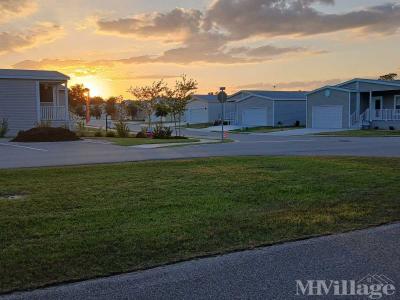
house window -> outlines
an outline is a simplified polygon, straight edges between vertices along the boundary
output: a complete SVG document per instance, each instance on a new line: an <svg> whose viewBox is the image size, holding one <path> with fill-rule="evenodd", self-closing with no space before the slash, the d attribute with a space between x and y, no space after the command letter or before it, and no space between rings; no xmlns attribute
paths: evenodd
<svg viewBox="0 0 400 300"><path fill-rule="evenodd" d="M398 96L395 96L395 109L399 109L400 111L400 95L396 95Z"/></svg>

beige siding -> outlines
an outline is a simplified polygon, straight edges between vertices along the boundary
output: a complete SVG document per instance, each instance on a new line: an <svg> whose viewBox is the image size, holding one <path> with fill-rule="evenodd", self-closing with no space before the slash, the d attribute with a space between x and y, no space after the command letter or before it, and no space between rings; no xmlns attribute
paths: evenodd
<svg viewBox="0 0 400 300"><path fill-rule="evenodd" d="M312 110L313 106L330 105L339 105L343 107L342 120L343 124L343 128L349 128L349 94L348 92L333 90L331 88L331 93L330 97L325 97L325 89L312 94L307 95L307 127L312 128Z"/></svg>
<svg viewBox="0 0 400 300"><path fill-rule="evenodd" d="M32 128L37 122L36 92L36 82L31 80L8 80L0 79L0 119L7 118L9 121L10 130L9 135L15 135L20 130L26 130Z"/></svg>
<svg viewBox="0 0 400 300"><path fill-rule="evenodd" d="M237 103L237 113L238 121L239 125L242 124L242 119L243 113L246 109L255 108L264 108L266 109L267 119L267 126L274 126L273 121L273 101L253 96L246 99Z"/></svg>

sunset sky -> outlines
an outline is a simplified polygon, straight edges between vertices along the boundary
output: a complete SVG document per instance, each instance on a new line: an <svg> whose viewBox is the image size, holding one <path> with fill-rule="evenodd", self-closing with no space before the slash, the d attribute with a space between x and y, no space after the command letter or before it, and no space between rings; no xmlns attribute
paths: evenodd
<svg viewBox="0 0 400 300"><path fill-rule="evenodd" d="M198 81L200 94L215 91L221 86L227 86L229 94L241 89L272 89L274 85L281 90L306 90L355 77L372 77L391 72L400 72L400 1L392 0L178 0L71 0L67 1L47 0L0 0L0 68L41 69L57 70L71 76L73 83L83 83L92 89L92 94L107 97L113 95L123 95L130 98L126 91L129 87L146 84L162 77L172 84L176 77L184 73Z"/></svg>

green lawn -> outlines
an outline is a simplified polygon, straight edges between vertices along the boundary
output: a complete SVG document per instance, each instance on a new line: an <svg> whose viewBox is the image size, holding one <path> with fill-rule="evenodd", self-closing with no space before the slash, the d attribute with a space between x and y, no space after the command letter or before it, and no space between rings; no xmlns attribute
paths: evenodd
<svg viewBox="0 0 400 300"><path fill-rule="evenodd" d="M317 135L330 136L334 136L355 137L379 137L396 136L400 136L400 130L375 130L369 129L371 130L351 130L347 131L331 132L320 133Z"/></svg>
<svg viewBox="0 0 400 300"><path fill-rule="evenodd" d="M230 132L239 133L263 133L276 132L289 130L300 129L304 127L277 127L264 126L260 127L251 127L240 129L234 130Z"/></svg>
<svg viewBox="0 0 400 300"><path fill-rule="evenodd" d="M172 139L174 138L168 139L161 139L141 138L99 138L99 139L108 141L121 146L132 146L148 144L158 144L175 143L179 144L184 143L189 143L198 142L201 140L197 139Z"/></svg>
<svg viewBox="0 0 400 300"><path fill-rule="evenodd" d="M37 287L42 285L130 271L205 255L296 239L322 234L335 233L382 223L400 220L400 159L376 158L298 158L235 157L188 160L132 163L109 165L13 170L0 170L0 292ZM9 199L12 195L20 197Z"/></svg>

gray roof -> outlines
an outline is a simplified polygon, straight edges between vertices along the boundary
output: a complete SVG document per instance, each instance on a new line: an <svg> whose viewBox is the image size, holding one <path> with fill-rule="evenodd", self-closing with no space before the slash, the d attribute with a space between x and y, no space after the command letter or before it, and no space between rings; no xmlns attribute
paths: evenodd
<svg viewBox="0 0 400 300"><path fill-rule="evenodd" d="M245 93L249 95L257 96L270 99L273 100L304 100L305 102L306 98L307 92L299 91L273 91L253 90L243 90L231 96L230 98L237 95L241 93Z"/></svg>
<svg viewBox="0 0 400 300"><path fill-rule="evenodd" d="M203 100L209 102L218 102L218 96L216 95L193 95L192 99L196 99Z"/></svg>
<svg viewBox="0 0 400 300"><path fill-rule="evenodd" d="M59 72L55 71L30 70L7 69L0 69L0 79L19 79L44 80L48 80L65 81L70 79L71 78Z"/></svg>
<svg viewBox="0 0 400 300"><path fill-rule="evenodd" d="M388 85L399 86L400 84L400 80L388 80L370 79L357 78L341 83L340 83L335 86L339 87L355 82L363 82L381 85Z"/></svg>

